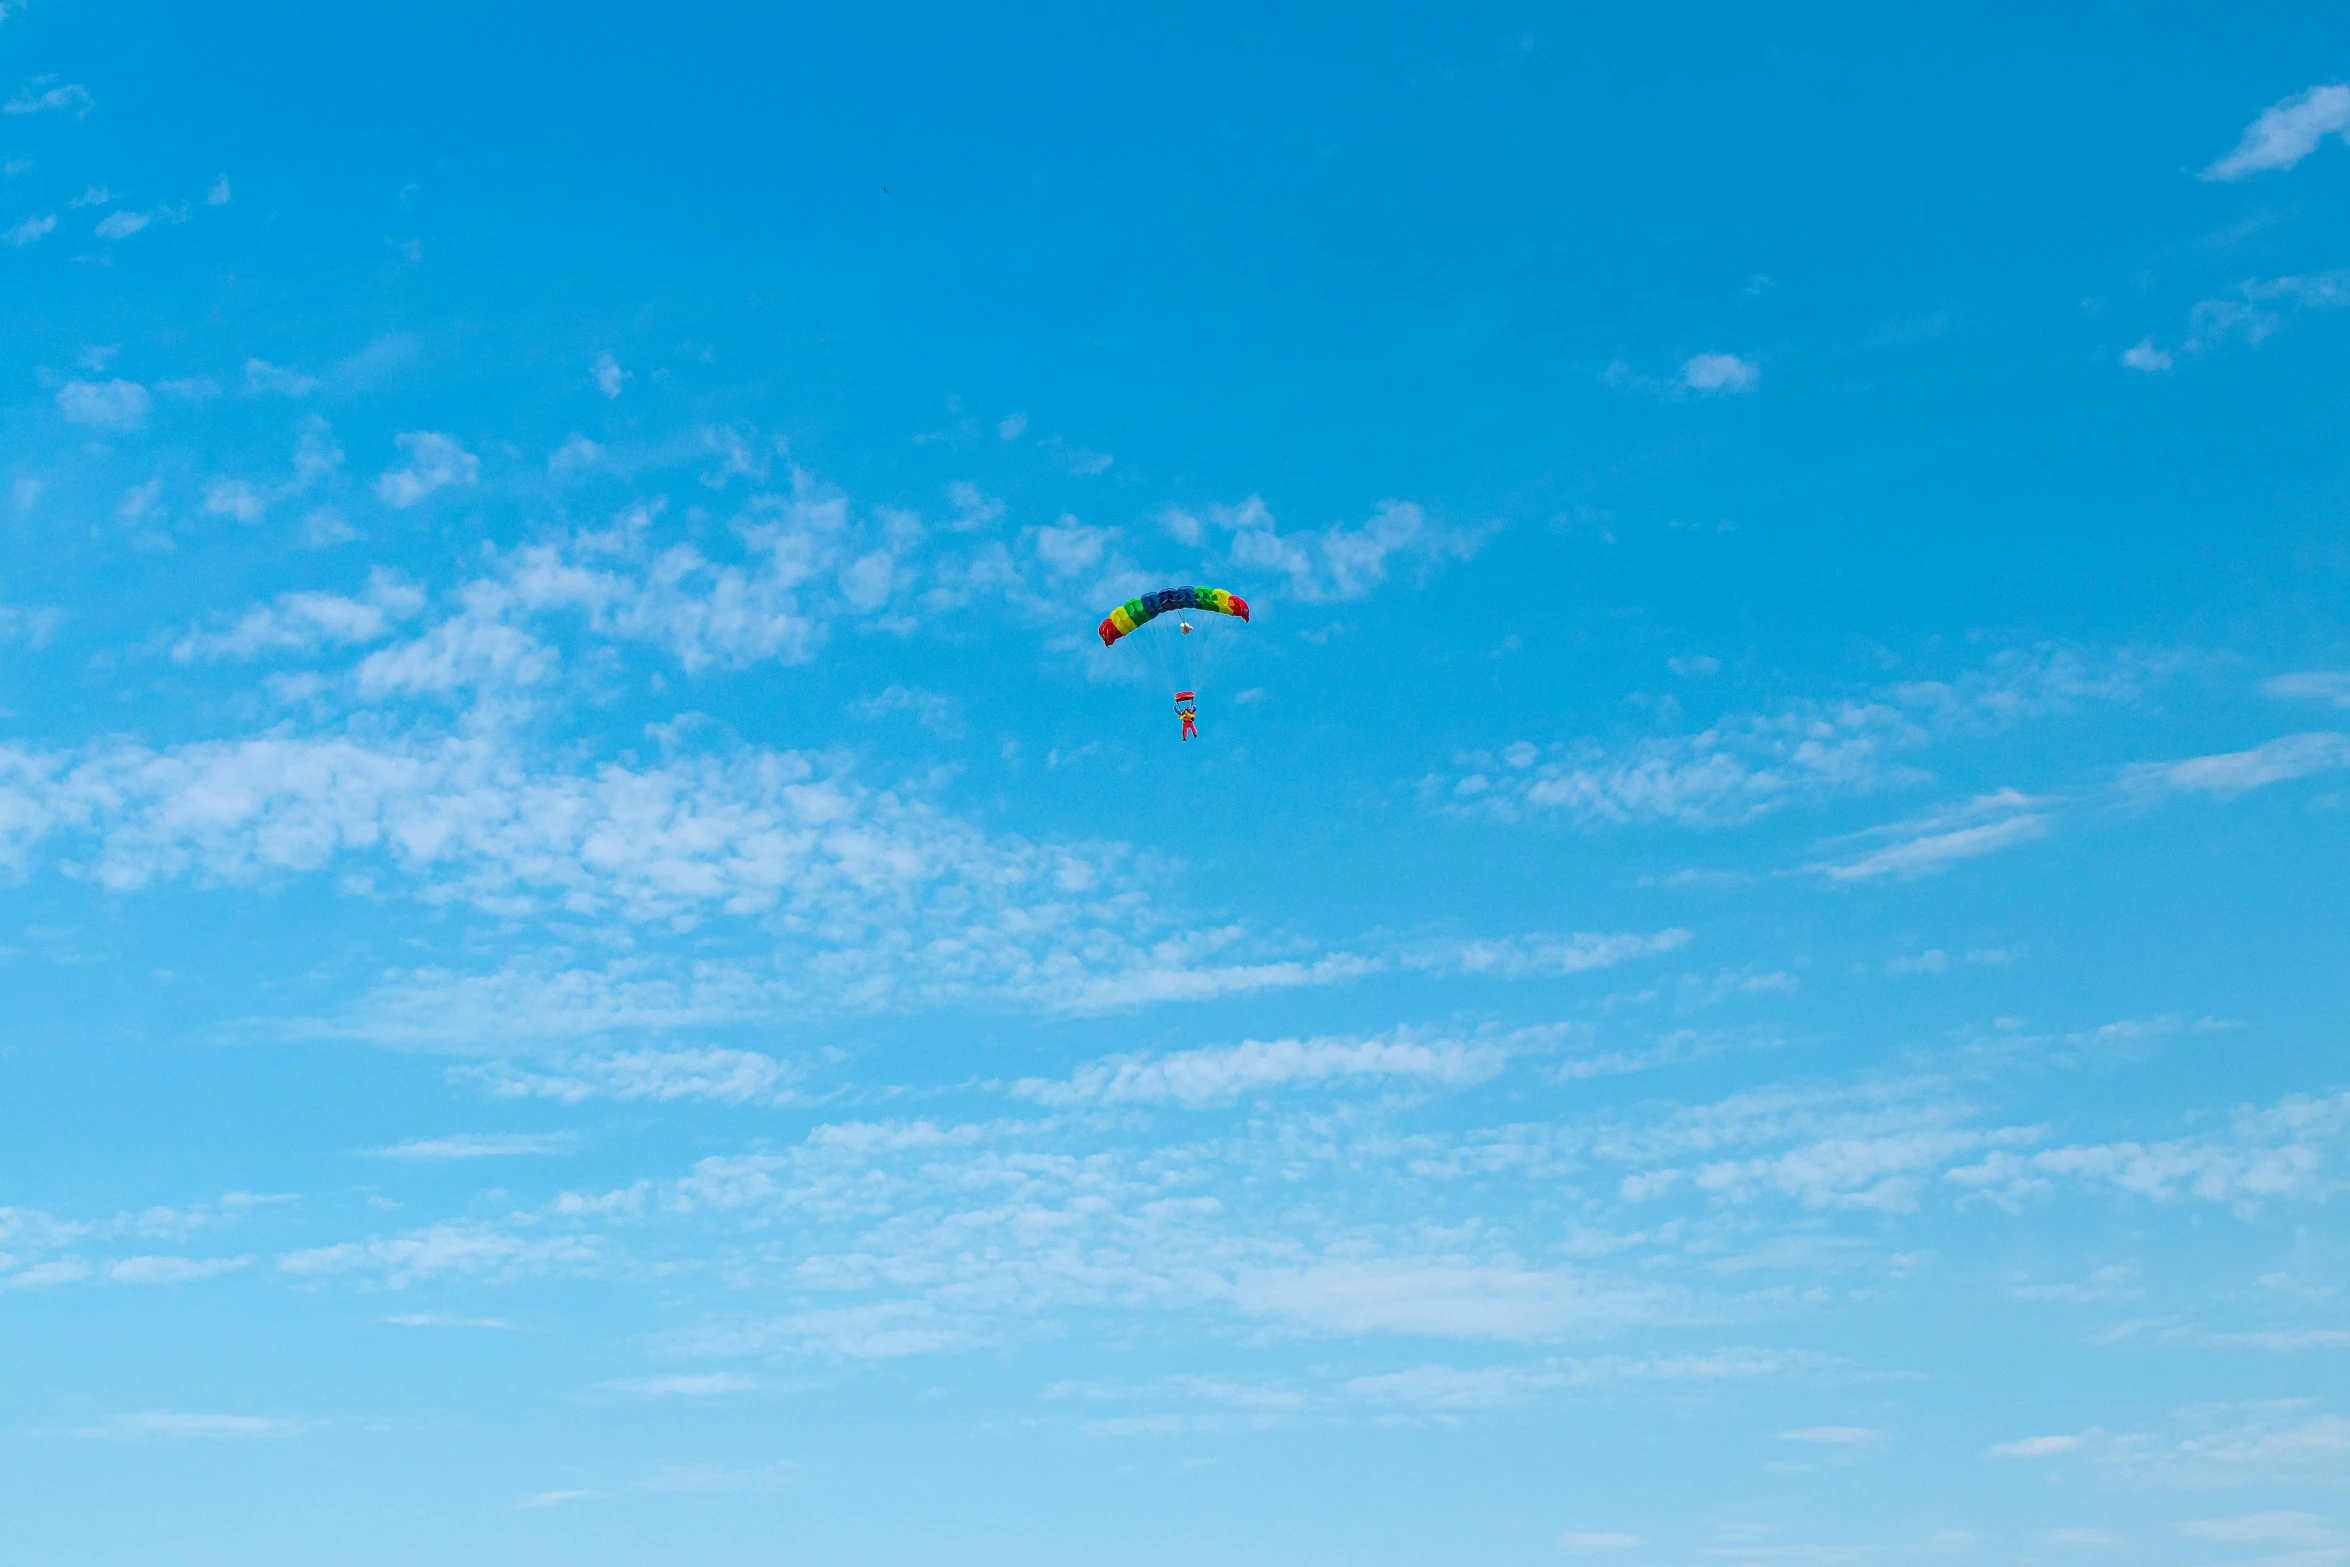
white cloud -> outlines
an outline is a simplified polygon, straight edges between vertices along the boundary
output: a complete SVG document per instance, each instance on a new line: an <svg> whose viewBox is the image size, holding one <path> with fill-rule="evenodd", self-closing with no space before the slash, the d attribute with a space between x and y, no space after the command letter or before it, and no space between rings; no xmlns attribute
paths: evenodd
<svg viewBox="0 0 2350 1567"><path fill-rule="evenodd" d="M2122 353L2119 362L2125 367L2144 372L2152 373L2170 370L2175 363L2171 354L2156 347L2153 337L2149 335Z"/></svg>
<svg viewBox="0 0 2350 1567"><path fill-rule="evenodd" d="M1849 882L1889 876L1911 878L1939 873L1955 863L2046 836L2049 818L2036 812L2022 812L1988 822L1921 832L1850 861L1814 867L1834 881Z"/></svg>
<svg viewBox="0 0 2350 1567"><path fill-rule="evenodd" d="M249 1441L286 1439L316 1429L317 1422L282 1417L154 1412L115 1415L100 1425L77 1430L74 1435L87 1439L127 1441L172 1440L176 1441L207 1440Z"/></svg>
<svg viewBox="0 0 2350 1567"><path fill-rule="evenodd" d="M1670 927L1650 934L1578 932L1566 937L1547 935L1421 943L1406 948L1400 960L1404 967L1441 973L1515 978L1531 975L1580 973L1606 969L1628 961L1678 950L1690 942L1691 931Z"/></svg>
<svg viewBox="0 0 2350 1567"><path fill-rule="evenodd" d="M120 522L133 524L146 520L156 512L163 485L159 478L126 489L113 513Z"/></svg>
<svg viewBox="0 0 2350 1567"><path fill-rule="evenodd" d="M851 608L861 613L869 614L884 608L891 596L894 579L894 558L888 550L874 550L845 564L837 576L842 597Z"/></svg>
<svg viewBox="0 0 2350 1567"><path fill-rule="evenodd" d="M278 1270L293 1277L323 1277L354 1274L377 1275L390 1288L404 1288L423 1279L476 1276L504 1280L586 1270L596 1265L604 1250L600 1237L559 1235L527 1240L486 1222L453 1220L397 1236L297 1250L279 1257Z"/></svg>
<svg viewBox="0 0 2350 1567"><path fill-rule="evenodd" d="M1451 1257L1373 1261L1330 1260L1292 1269L1243 1273L1234 1283L1233 1301L1246 1314L1282 1318L1308 1328L1341 1333L1404 1333L1451 1337L1535 1341L1616 1327L1653 1313L1662 1292L1634 1285L1604 1284L1567 1273Z"/></svg>
<svg viewBox="0 0 2350 1567"><path fill-rule="evenodd" d="M1687 359L1682 368L1682 384L1693 390L1737 394L1751 391L1759 382L1759 368L1755 363L1727 353L1702 353Z"/></svg>
<svg viewBox="0 0 2350 1567"><path fill-rule="evenodd" d="M1471 559L1493 530L1448 527L1430 521L1419 506L1404 500L1381 501L1368 521L1354 529L1338 524L1317 532L1282 534L1261 498L1252 495L1237 507L1210 506L1204 520L1190 511L1172 507L1162 516L1164 524L1178 540L1192 545L1227 534L1226 551L1231 567L1286 576L1286 592L1296 599L1313 602L1363 598L1388 578L1391 562L1408 563L1425 572L1447 561Z"/></svg>
<svg viewBox="0 0 2350 1567"><path fill-rule="evenodd" d="M1117 536L1116 530L1086 526L1069 516L1063 516L1057 524L1035 529L1032 536L1033 548L1039 558L1055 576L1068 576L1098 570L1105 558L1108 546Z"/></svg>
<svg viewBox="0 0 2350 1567"><path fill-rule="evenodd" d="M0 108L0 114L21 115L51 111L72 113L77 117L85 116L95 101L84 86L62 82L53 74L33 78Z"/></svg>
<svg viewBox="0 0 2350 1567"><path fill-rule="evenodd" d="M1005 502L987 495L974 484L967 481L955 481L948 486L949 500L957 512L949 527L959 532L975 531L986 528L1003 518L1006 512Z"/></svg>
<svg viewBox="0 0 2350 1567"><path fill-rule="evenodd" d="M2045 1435L1996 1444L1987 1450L1989 1456L2004 1459L2028 1459L2064 1455L2080 1450L2084 1439L2075 1435Z"/></svg>
<svg viewBox="0 0 2350 1567"><path fill-rule="evenodd" d="M226 174L220 174L208 188L203 199L206 206L219 206L228 204L232 198L231 182Z"/></svg>
<svg viewBox="0 0 2350 1567"><path fill-rule="evenodd" d="M353 597L317 592L284 593L270 604L249 609L230 629L216 633L192 631L173 646L172 657L182 663L200 659L246 659L273 653L311 653L322 647L352 647L378 641L391 634L399 622L422 612L425 600L422 590L382 567L372 571L364 595Z"/></svg>
<svg viewBox="0 0 2350 1567"><path fill-rule="evenodd" d="M2108 1531L2086 1528L2059 1528L2048 1531L2045 1538L2049 1544L2067 1546L2094 1547L2110 1547L2126 1543L2121 1535Z"/></svg>
<svg viewBox="0 0 2350 1567"><path fill-rule="evenodd" d="M13 606L0 606L0 643L21 640L27 646L36 650L46 646L66 617L63 611L53 607L21 608Z"/></svg>
<svg viewBox="0 0 2350 1567"><path fill-rule="evenodd" d="M2016 1300L2072 1304L2100 1304L2124 1302L2138 1298L2144 1291L2136 1284L2134 1270L2126 1266L2111 1265L2094 1271L2084 1282L2047 1285L2019 1284L2010 1288L2009 1295Z"/></svg>
<svg viewBox="0 0 2350 1567"><path fill-rule="evenodd" d="M561 478L594 466L604 456L604 448L581 434L574 433L550 456L547 467L551 477Z"/></svg>
<svg viewBox="0 0 2350 1567"><path fill-rule="evenodd" d="M259 522L265 513L266 500L248 481L222 478L213 480L206 486L204 508L208 514L228 516L241 523L251 525Z"/></svg>
<svg viewBox="0 0 2350 1567"><path fill-rule="evenodd" d="M2166 1203L2187 1197L2245 1208L2266 1201L2306 1197L2327 1187L2326 1148L2350 1128L2350 1094L2321 1098L2287 1096L2264 1110L2238 1109L2225 1132L2150 1144L2131 1142L2069 1145L2027 1153L1996 1149L1976 1163L1949 1170L1943 1179L2010 1205L2048 1193L2060 1179Z"/></svg>
<svg viewBox="0 0 2350 1567"><path fill-rule="evenodd" d="M2350 1420L2327 1414L2290 1418L2298 1413L2293 1402L2278 1404L2194 1410L2200 1421L2250 1411L2254 1417L2240 1425L2211 1429L2177 1442L2166 1450L2143 1450L2119 1455L2124 1461L2181 1479L2205 1483L2306 1483L2312 1479L2336 1480L2350 1464Z"/></svg>
<svg viewBox="0 0 2350 1567"><path fill-rule="evenodd" d="M1623 1383L1700 1384L1781 1376L1804 1366L1807 1357L1774 1350L1734 1348L1710 1352L1647 1358L1610 1355L1579 1359L1549 1359L1534 1364L1466 1369L1438 1364L1352 1378L1341 1389L1350 1397L1431 1410L1497 1407L1551 1390Z"/></svg>
<svg viewBox="0 0 2350 1567"><path fill-rule="evenodd" d="M1885 1433L1879 1429L1850 1426L1817 1426L1778 1432L1778 1439L1811 1445L1840 1446L1873 1445L1883 1440Z"/></svg>
<svg viewBox="0 0 2350 1567"><path fill-rule="evenodd" d="M2182 347L2189 353L2206 352L2240 340L2248 346L2256 346L2283 326L2282 309L2328 309L2350 304L2350 268L2321 273L2248 280L2238 286L2236 298L2221 297L2199 301L2190 311L2188 335Z"/></svg>
<svg viewBox="0 0 2350 1567"><path fill-rule="evenodd" d="M1407 1030L1380 1039L1285 1039L1189 1050L1158 1056L1111 1057L1080 1067L1067 1082L1028 1078L1014 1085L1014 1093L1047 1104L1172 1103L1192 1107L1229 1103L1245 1094L1270 1089L1361 1080L1389 1082L1420 1081L1452 1087L1484 1081L1500 1071L1508 1056L1503 1046L1450 1040L1418 1041Z"/></svg>
<svg viewBox="0 0 2350 1567"><path fill-rule="evenodd" d="M1451 777L1433 776L1423 786L1442 810L1509 821L1560 819L1585 827L1649 821L1711 826L1743 822L1800 800L1881 790L1926 776L1900 757L1948 736L1999 730L2027 718L2066 712L2086 703L2132 701L2169 673L2166 662L2129 655L2095 662L2067 648L2011 649L1950 681L1910 680L1836 700L1797 703L1777 712L1734 714L1692 734L1651 738L1611 747L1594 741L1540 746L1522 740L1493 752L1462 753ZM1930 862L1933 850L1920 849L1921 864Z"/></svg>
<svg viewBox="0 0 2350 1567"><path fill-rule="evenodd" d="M860 1360L887 1360L968 1347L979 1341L970 1328L947 1318L928 1301L887 1301L851 1307L823 1307L788 1314L729 1335L725 1346L732 1351L777 1348L808 1354L832 1354Z"/></svg>
<svg viewBox="0 0 2350 1567"><path fill-rule="evenodd" d="M626 381L631 378L631 372L624 370L608 350L596 354L591 373L597 387L607 399L618 399Z"/></svg>
<svg viewBox="0 0 2350 1567"><path fill-rule="evenodd" d="M375 1150L378 1157L418 1160L458 1160L490 1157L558 1155L571 1151L572 1141L569 1134L462 1134L408 1142Z"/></svg>
<svg viewBox="0 0 2350 1567"><path fill-rule="evenodd" d="M512 595L494 584L476 583L461 592L461 610L413 639L369 654L357 669L357 688L368 699L400 694L423 695L521 691L550 680L559 661L555 652L531 635L505 622L504 610Z"/></svg>
<svg viewBox="0 0 2350 1567"><path fill-rule="evenodd" d="M895 581L887 561L857 548L862 541L843 500L821 493L805 475L796 473L791 497L755 496L733 527L746 555L739 563L713 560L688 543L663 544L657 536L658 508L637 505L620 515L611 529L523 547L498 562L505 613L582 617L598 636L663 646L690 672L712 666L739 667L767 660L798 664L813 658L825 639L827 614L876 608ZM859 596L853 603L828 598L826 579Z"/></svg>
<svg viewBox="0 0 2350 1567"><path fill-rule="evenodd" d="M80 1281L90 1276L90 1267L78 1258L62 1258L39 1263L0 1275L0 1290L13 1291L51 1288Z"/></svg>
<svg viewBox="0 0 2350 1567"><path fill-rule="evenodd" d="M308 548L323 549L350 542L358 538L359 534L333 506L323 506L312 509L304 517L299 540Z"/></svg>
<svg viewBox="0 0 2350 1567"><path fill-rule="evenodd" d="M370 889L381 878L428 902L468 904L510 919L535 914L624 921L780 920L769 957L694 964L650 956L591 970L531 961L482 976L428 970L390 977L345 1020L301 1026L386 1040L494 1043L502 1037L561 1038L712 1015L770 1020L813 1006L851 1009L989 998L1059 1011L1086 1012L1354 980L1380 965L1350 954L1264 957L1246 927L1184 928L1130 880L1133 852L1118 844L1038 844L990 835L913 797L859 783L838 761L733 746L635 766L568 759L541 769L505 723L406 732L369 718L347 734L275 734L152 750L112 740L72 754L0 746L0 869L18 870L50 836L96 884L122 892L185 876L245 883L335 866ZM355 684L364 699L494 678L513 691L545 653L493 618L472 617L367 656ZM273 610L249 640L308 632Z"/></svg>
<svg viewBox="0 0 2350 1567"><path fill-rule="evenodd" d="M1024 433L1028 425L1028 415L1024 412L1016 411L1002 419L998 425L999 438L1008 441L1014 440Z"/></svg>
<svg viewBox="0 0 2350 1567"><path fill-rule="evenodd" d="M480 460L447 435L429 431L400 433L395 441L409 459L408 466L385 471L376 482L376 495L396 509L411 507L435 491L450 486L469 486L477 482Z"/></svg>
<svg viewBox="0 0 2350 1567"><path fill-rule="evenodd" d="M2310 671L2283 675L2264 681L2259 688L2263 694L2277 699L2322 701L2337 707L2350 709L2350 671Z"/></svg>
<svg viewBox="0 0 2350 1567"><path fill-rule="evenodd" d="M232 1257L196 1258L163 1255L131 1257L116 1263L108 1270L108 1276L117 1282L140 1284L176 1283L197 1281L244 1269L255 1260L250 1254Z"/></svg>
<svg viewBox="0 0 2350 1567"><path fill-rule="evenodd" d="M142 424L151 406L151 398L145 387L135 382L117 379L99 383L71 380L58 391L55 401L68 422L115 430L134 430Z"/></svg>
<svg viewBox="0 0 2350 1567"><path fill-rule="evenodd" d="M951 738L961 736L965 731L959 704L941 693L893 684L877 695L854 704L852 710L870 720L900 713L910 714L921 727Z"/></svg>
<svg viewBox="0 0 2350 1567"><path fill-rule="evenodd" d="M2124 785L2138 789L2207 794L2226 799L2273 784L2350 766L2350 736L2333 732L2313 732L2279 738L2247 751L2204 756L2176 762L2133 764L2122 771Z"/></svg>
<svg viewBox="0 0 2350 1567"><path fill-rule="evenodd" d="M29 216L0 233L0 241L13 246L22 246L36 241L56 228L57 220L53 213Z"/></svg>
<svg viewBox="0 0 2350 1567"><path fill-rule="evenodd" d="M2274 1511L2243 1516L2185 1522L2178 1525L2180 1532L2192 1538L2232 1543L2252 1543L2307 1547L2318 1547L2343 1544L2346 1535L2321 1516L2304 1512Z"/></svg>
<svg viewBox="0 0 2350 1567"><path fill-rule="evenodd" d="M709 1373L612 1380L600 1385L613 1391L648 1397L725 1395L753 1390L759 1385L752 1377L733 1373Z"/></svg>
<svg viewBox="0 0 2350 1567"><path fill-rule="evenodd" d="M295 397L305 397L318 386L318 380L315 376L276 366L258 358L249 358L244 365L248 388L256 392L273 392Z"/></svg>
<svg viewBox="0 0 2350 1567"><path fill-rule="evenodd" d="M795 1102L796 1068L774 1057L750 1051L711 1048L625 1050L606 1055L564 1058L541 1070L503 1062L458 1070L452 1075L478 1082L499 1097L542 1097L573 1104L594 1098L655 1101L704 1100L733 1104L783 1104Z"/></svg>
<svg viewBox="0 0 2350 1567"><path fill-rule="evenodd" d="M1560 1548L1570 1554L1589 1554L1611 1552L1632 1548L1645 1543L1641 1536L1617 1532L1598 1532L1576 1531L1565 1534L1560 1541Z"/></svg>
<svg viewBox="0 0 2350 1567"><path fill-rule="evenodd" d="M2258 172L2291 168L2317 148L2327 134L2350 136L2350 86L2331 84L2314 87L2270 106L2246 128L2236 148L2203 170L2200 177L2207 180L2233 181Z"/></svg>
<svg viewBox="0 0 2350 1567"><path fill-rule="evenodd" d="M1081 477L1093 477L1107 471L1114 464L1114 457L1110 454L1094 452L1074 445L1059 436L1052 436L1041 442L1039 446L1068 472Z"/></svg>
<svg viewBox="0 0 2350 1567"><path fill-rule="evenodd" d="M2224 1331L2210 1329L2191 1322L2172 1318L2120 1322L2094 1335L2094 1342L2105 1344L2144 1343L2193 1348L2254 1351L2292 1354L2315 1350L2337 1350L2350 1346L2350 1331L2330 1328L2291 1328Z"/></svg>
<svg viewBox="0 0 2350 1567"><path fill-rule="evenodd" d="M594 1496L595 1491L584 1489L566 1489L545 1491L528 1496L514 1504L515 1510L537 1510L561 1505Z"/></svg>

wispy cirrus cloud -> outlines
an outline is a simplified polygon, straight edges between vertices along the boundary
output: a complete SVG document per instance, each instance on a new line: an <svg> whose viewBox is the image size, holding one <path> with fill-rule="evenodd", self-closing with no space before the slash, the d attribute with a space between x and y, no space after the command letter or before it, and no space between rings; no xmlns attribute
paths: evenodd
<svg viewBox="0 0 2350 1567"><path fill-rule="evenodd" d="M2350 268L2325 272L2241 281L2232 293L2199 300L2191 309L2179 352L2196 356L2235 345L2256 347L2281 329L2292 312L2338 308L2350 304ZM2176 358L2150 335L2122 355L2120 363L2133 370L2158 372L2172 368Z"/></svg>
<svg viewBox="0 0 2350 1567"><path fill-rule="evenodd" d="M600 1236L574 1234L534 1235L484 1221L449 1221L396 1235L297 1250L279 1256L276 1267L284 1275L301 1278L361 1275L401 1289L427 1279L477 1277L502 1280L588 1271L603 1259L608 1248Z"/></svg>
<svg viewBox="0 0 2350 1567"><path fill-rule="evenodd" d="M1831 1425L1799 1428L1778 1432L1776 1439L1814 1446L1845 1447L1876 1445L1884 1441L1887 1434L1882 1429L1854 1426Z"/></svg>
<svg viewBox="0 0 2350 1567"><path fill-rule="evenodd" d="M1992 1149L1976 1162L1948 1168L1944 1180L2008 1206L2048 1197L2064 1184L2166 1203L2190 1199L2251 1209L2268 1202L2309 1200L2324 1195L2341 1181L2329 1160L2350 1124L2350 1093L2318 1097L2291 1094L2264 1109L2240 1108L2224 1132L2146 1143L2131 1141L2070 1145L2027 1151L2013 1147Z"/></svg>
<svg viewBox="0 0 2350 1567"><path fill-rule="evenodd" d="M2282 737L2245 751L2196 757L2174 762L2133 764L2122 771L2123 787L2137 791L2204 794L2226 799L2268 786L2350 766L2350 736L2335 732L2316 732Z"/></svg>
<svg viewBox="0 0 2350 1567"><path fill-rule="evenodd" d="M1961 862L2046 836L2050 820L2039 801L2010 789L1977 798L1960 808L1877 829L1867 836L1894 840L1852 858L1818 864L1811 867L1834 882L1847 883L1886 878L1915 878L1939 873Z"/></svg>
<svg viewBox="0 0 2350 1567"><path fill-rule="evenodd" d="M176 1441L265 1441L289 1439L321 1429L321 1422L287 1417L167 1412L142 1412L115 1415L99 1424L74 1430L74 1435L83 1439L125 1442Z"/></svg>
<svg viewBox="0 0 2350 1567"><path fill-rule="evenodd" d="M1841 699L1794 704L1774 712L1731 714L1694 733L1651 737L1613 746L1591 740L1543 745L1521 740L1496 752L1463 753L1451 773L1423 779L1423 796L1446 812L1510 822L1551 820L1589 828L1651 821L1706 828L1744 822L1799 802L1881 791L1925 780L1930 775L1907 759L1930 745L2096 704L2133 702L2168 677L2171 660L2132 653L2098 660L2066 648L2012 649L1953 679L1898 682Z"/></svg>
<svg viewBox="0 0 2350 1567"><path fill-rule="evenodd" d="M112 1264L106 1275L117 1283L144 1284L165 1284L194 1282L242 1270L256 1260L250 1253L231 1257L194 1258L179 1256L150 1255L127 1258Z"/></svg>
<svg viewBox="0 0 2350 1567"><path fill-rule="evenodd" d="M461 1160L521 1156L544 1156L570 1153L575 1141L569 1133L550 1134L461 1134L406 1142L374 1150L376 1157L407 1160Z"/></svg>
<svg viewBox="0 0 2350 1567"><path fill-rule="evenodd" d="M70 114L77 118L86 116L96 101L86 88L80 84L63 82L54 73L31 78L0 106L0 114L15 116L54 112Z"/></svg>
<svg viewBox="0 0 2350 1567"><path fill-rule="evenodd" d="M2282 100L2263 111L2244 131L2235 149L2201 170L2200 179L2232 182L2263 172L2292 168L2318 148L2327 136L2350 137L2350 85L2323 84Z"/></svg>
<svg viewBox="0 0 2350 1567"><path fill-rule="evenodd" d="M503 1062L452 1069L452 1078L479 1084L494 1096L514 1098L545 1098L573 1104L596 1099L662 1102L699 1100L730 1104L786 1104L800 1101L795 1085L801 1074L793 1064L759 1052L719 1048L622 1050L604 1055L563 1057L539 1067Z"/></svg>
<svg viewBox="0 0 2350 1567"><path fill-rule="evenodd" d="M2260 689L2264 695L2285 700L2315 700L2342 708L2350 708L2350 671L2306 671L2277 676L2262 682Z"/></svg>
<svg viewBox="0 0 2350 1567"><path fill-rule="evenodd" d="M1563 936L1541 934L1513 937L1423 941L1407 945L1398 957L1402 967L1435 973L1508 978L1581 973L1610 968L1629 961L1679 950L1691 941L1692 931L1676 927L1652 932L1579 932Z"/></svg>
<svg viewBox="0 0 2350 1567"><path fill-rule="evenodd" d="M722 1396L755 1390L758 1384L755 1378L737 1373L701 1373L611 1380L599 1385L607 1390L643 1397L703 1397Z"/></svg>
<svg viewBox="0 0 2350 1567"><path fill-rule="evenodd" d="M1011 1086L1014 1094L1050 1105L1171 1103L1192 1108L1230 1103L1248 1093L1310 1084L1324 1086L1353 1082L1458 1086L1484 1081L1499 1073L1509 1056L1507 1043L1422 1038L1401 1030L1395 1035L1374 1039L1317 1038L1253 1041L1155 1056L1112 1057L1080 1067L1067 1081L1025 1079Z"/></svg>
<svg viewBox="0 0 2350 1567"><path fill-rule="evenodd" d="M1740 1347L1712 1351L1652 1357L1617 1355L1545 1359L1531 1363L1467 1368L1438 1363L1348 1378L1339 1391L1350 1399L1436 1411L1499 1407L1560 1390L1620 1384L1706 1385L1785 1377L1817 1369L1822 1364L1819 1356L1781 1350Z"/></svg>
<svg viewBox="0 0 2350 1567"><path fill-rule="evenodd" d="M1569 1270L1535 1268L1456 1255L1369 1260L1325 1259L1290 1268L1244 1272L1234 1281L1234 1303L1244 1314L1285 1322L1308 1331L1354 1334L1393 1333L1530 1342L1601 1333L1671 1314L1672 1291L1622 1278L1585 1277Z"/></svg>

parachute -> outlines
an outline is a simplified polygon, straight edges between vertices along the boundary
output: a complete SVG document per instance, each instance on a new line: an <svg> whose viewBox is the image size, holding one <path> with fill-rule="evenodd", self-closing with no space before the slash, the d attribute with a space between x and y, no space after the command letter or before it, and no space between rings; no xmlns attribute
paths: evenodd
<svg viewBox="0 0 2350 1567"><path fill-rule="evenodd" d="M1245 622L1250 619L1249 607L1245 600L1225 590L1206 587L1177 587L1143 595L1117 607L1101 623L1098 629L1104 645L1109 646L1160 614L1170 610L1195 609L1234 616Z"/></svg>
<svg viewBox="0 0 2350 1567"><path fill-rule="evenodd" d="M1185 614L1200 610L1249 622L1250 608L1245 600L1223 589L1187 586L1167 589L1143 595L1113 609L1097 628L1105 647L1113 645L1163 613L1177 612L1180 636L1170 637L1161 632L1145 638L1161 673L1176 685L1175 710L1181 724L1181 738L1187 741L1197 736L1195 680L1191 677L1195 659L1188 640L1195 629ZM1203 658L1214 650L1202 649Z"/></svg>

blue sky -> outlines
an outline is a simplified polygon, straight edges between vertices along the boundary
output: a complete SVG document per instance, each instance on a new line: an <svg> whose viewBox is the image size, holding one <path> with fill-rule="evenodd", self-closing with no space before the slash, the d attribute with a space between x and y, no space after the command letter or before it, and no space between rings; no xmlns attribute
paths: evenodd
<svg viewBox="0 0 2350 1567"><path fill-rule="evenodd" d="M2340 367L2350 336L2350 60L2324 7L1891 16L1869 8L941 10L148 5L0 4L0 529L0 1538L33 1562L2016 1563L2350 1562L2344 961L2350 958L2350 465ZM1092 627L1133 592L1196 581L1246 595L1254 622L1200 627L1200 742L1179 742L1152 627L1106 650Z"/></svg>

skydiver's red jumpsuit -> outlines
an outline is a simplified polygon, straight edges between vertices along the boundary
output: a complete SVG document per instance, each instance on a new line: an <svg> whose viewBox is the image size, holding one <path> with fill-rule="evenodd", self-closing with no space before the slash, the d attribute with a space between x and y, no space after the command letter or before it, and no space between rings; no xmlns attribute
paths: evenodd
<svg viewBox="0 0 2350 1567"><path fill-rule="evenodd" d="M1177 709L1182 722L1181 739L1185 741L1196 737L1195 716L1195 709Z"/></svg>

